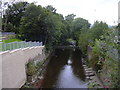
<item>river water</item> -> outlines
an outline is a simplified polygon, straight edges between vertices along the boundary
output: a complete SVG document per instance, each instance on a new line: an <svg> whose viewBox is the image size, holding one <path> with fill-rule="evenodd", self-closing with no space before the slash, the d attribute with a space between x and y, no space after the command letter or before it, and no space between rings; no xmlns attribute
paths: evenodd
<svg viewBox="0 0 120 90"><path fill-rule="evenodd" d="M43 87L41 88L87 88L87 83L85 79L85 76L84 71L82 65L81 58L81 54L80 50L76 49L57 49L56 48L55 53L51 58L46 68L46 72L45 72L43 81L41 86Z"/></svg>

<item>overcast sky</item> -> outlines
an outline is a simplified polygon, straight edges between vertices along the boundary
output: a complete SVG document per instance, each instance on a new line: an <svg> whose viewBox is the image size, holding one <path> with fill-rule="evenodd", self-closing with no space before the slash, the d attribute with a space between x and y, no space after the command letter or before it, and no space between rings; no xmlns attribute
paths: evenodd
<svg viewBox="0 0 120 90"><path fill-rule="evenodd" d="M116 25L118 20L118 3L120 0L27 0L25 1L31 2L36 1L37 3L38 4L44 6L51 5L56 8L58 13L63 14L63 16L65 16L72 13L76 15L76 17L81 17L85 19L89 20L90 23L93 24L95 20L103 21L109 24L110 25Z"/></svg>

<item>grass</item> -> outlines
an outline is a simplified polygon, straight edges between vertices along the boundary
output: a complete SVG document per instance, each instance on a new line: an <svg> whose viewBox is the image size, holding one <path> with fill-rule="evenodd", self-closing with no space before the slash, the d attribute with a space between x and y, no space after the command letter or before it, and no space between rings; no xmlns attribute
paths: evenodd
<svg viewBox="0 0 120 90"><path fill-rule="evenodd" d="M7 43L18 41L19 42L23 40L17 39L9 39L7 40L2 40L2 42Z"/></svg>

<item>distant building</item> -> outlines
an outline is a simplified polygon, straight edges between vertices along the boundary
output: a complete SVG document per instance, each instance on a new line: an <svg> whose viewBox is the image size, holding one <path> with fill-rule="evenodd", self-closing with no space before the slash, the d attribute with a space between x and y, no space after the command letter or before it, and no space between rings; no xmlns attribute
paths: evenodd
<svg viewBox="0 0 120 90"><path fill-rule="evenodd" d="M120 23L120 0L118 3L118 23Z"/></svg>

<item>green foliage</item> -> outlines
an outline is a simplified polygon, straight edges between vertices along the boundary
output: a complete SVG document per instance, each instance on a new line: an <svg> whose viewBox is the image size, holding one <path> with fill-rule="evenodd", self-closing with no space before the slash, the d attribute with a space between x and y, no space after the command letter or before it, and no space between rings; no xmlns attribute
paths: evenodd
<svg viewBox="0 0 120 90"><path fill-rule="evenodd" d="M78 40L79 36L80 33L81 35L81 32L85 30L85 31L89 31L88 30L90 26L90 22L89 24L88 20L81 18L78 18L74 19L74 20L72 24L72 34L74 39Z"/></svg>
<svg viewBox="0 0 120 90"><path fill-rule="evenodd" d="M118 51L117 38L117 30L114 28L110 28L112 29L106 30L105 29L104 33L100 39L102 40L95 40L95 45L94 43L92 54L92 58L89 63L90 63L90 67L91 65L94 69L95 67L95 70L99 71L103 69L105 70L106 73L107 71L105 78L106 78L110 77L111 79L110 78L111 84L110 82L110 87L118 87L118 83L120 79L118 73L118 53L117 49Z"/></svg>
<svg viewBox="0 0 120 90"><path fill-rule="evenodd" d="M15 39L16 37L16 35L7 35L6 38L9 39Z"/></svg>
<svg viewBox="0 0 120 90"><path fill-rule="evenodd" d="M65 20L69 22L72 22L74 19L76 15L72 14L68 14L70 15L65 16Z"/></svg>
<svg viewBox="0 0 120 90"><path fill-rule="evenodd" d="M83 53L83 55L86 55L87 51L87 47L89 43L89 37L90 37L88 33L86 32L87 33L82 33L79 35L79 39L78 44L80 48Z"/></svg>
<svg viewBox="0 0 120 90"><path fill-rule="evenodd" d="M65 41L69 44L71 43L74 44L76 43L76 41L70 38Z"/></svg>
<svg viewBox="0 0 120 90"><path fill-rule="evenodd" d="M18 41L19 42L23 40L17 39L14 38L14 39L2 40L2 42L8 43Z"/></svg>
<svg viewBox="0 0 120 90"><path fill-rule="evenodd" d="M6 10L6 14L4 14L4 17L2 21L3 21L3 31L10 31L18 33L18 28L20 24L21 17L22 17L26 8L28 4L27 2L18 2L11 5L8 5L8 8Z"/></svg>
<svg viewBox="0 0 120 90"><path fill-rule="evenodd" d="M37 70L33 61L29 61L31 62L28 62L27 67L27 75L31 76L35 75L35 74Z"/></svg>
<svg viewBox="0 0 120 90"><path fill-rule="evenodd" d="M108 79L112 82L108 85L110 85L110 87L119 87L118 84L119 81L120 83L120 79L118 73L118 51L119 47L117 43L118 39L118 34L119 34L118 32L119 28L118 30L114 27L110 28L107 27L109 26L105 23L101 22L96 21L98 22L95 22L93 26L89 29L80 29L80 30L75 36L79 37L78 41L79 45L79 46L81 49L84 55L87 55L87 51L88 45L92 47L92 52L91 56L92 54L91 60L88 61L88 65L94 68L98 73L102 73L107 72L105 78L110 78ZM119 27L119 26L117 27L118 29ZM80 26L79 24L78 26Z"/></svg>
<svg viewBox="0 0 120 90"><path fill-rule="evenodd" d="M37 71L42 67L43 63L42 61L41 61L37 63L36 67Z"/></svg>
<svg viewBox="0 0 120 90"><path fill-rule="evenodd" d="M29 4L25 11L25 15L21 18L21 24L19 29L19 33L20 33L22 39L37 41L41 41L41 37L42 38L46 46L51 45L51 46L56 45L60 43L60 39L62 35L64 32L65 27L64 20L62 16L62 15L55 13L50 10L47 10L52 8L52 6L47 6L49 7L44 8L39 5L39 6L33 4Z"/></svg>
<svg viewBox="0 0 120 90"><path fill-rule="evenodd" d="M45 8L47 9L51 12L57 13L56 12L56 10L53 6L49 5Z"/></svg>
<svg viewBox="0 0 120 90"><path fill-rule="evenodd" d="M87 22L89 21L82 18L76 18L75 20L74 18L73 25L73 30L78 31L81 29L88 29L90 26L89 22Z"/></svg>
<svg viewBox="0 0 120 90"><path fill-rule="evenodd" d="M92 67L98 72L101 70L103 65L102 66L102 61L104 57L102 56L101 49L99 46L99 42L96 38L95 43L95 44L92 51L92 57L89 63L90 66ZM104 52L104 54L105 54L105 53Z"/></svg>
<svg viewBox="0 0 120 90"><path fill-rule="evenodd" d="M95 87L100 86L95 82L90 83L88 84L88 88L97 88Z"/></svg>
<svg viewBox="0 0 120 90"><path fill-rule="evenodd" d="M90 32L92 35L92 40L95 41L95 39L100 39L101 35L102 35L106 32L103 32L109 29L107 24L101 21L101 22L96 21L90 30Z"/></svg>

